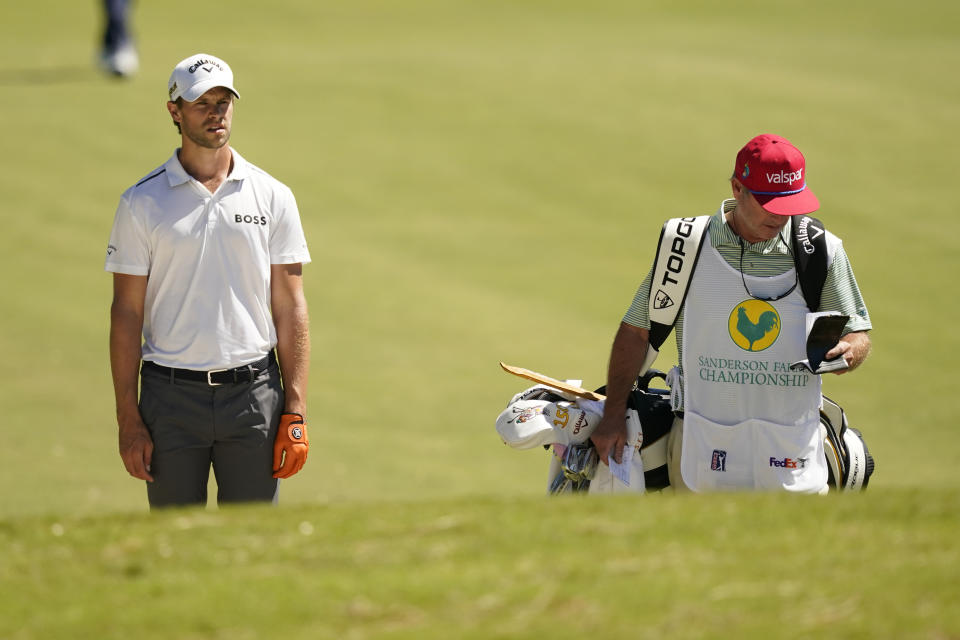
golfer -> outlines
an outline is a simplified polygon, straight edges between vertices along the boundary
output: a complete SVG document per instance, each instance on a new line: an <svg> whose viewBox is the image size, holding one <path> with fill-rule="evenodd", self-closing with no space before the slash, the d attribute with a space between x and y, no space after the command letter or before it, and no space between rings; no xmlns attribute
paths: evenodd
<svg viewBox="0 0 960 640"><path fill-rule="evenodd" d="M299 472L307 458L306 395L310 348L307 307L302 284L302 266L310 260L296 202L289 188L247 161L229 145L237 92L231 67L221 59L201 52L177 63L169 79L167 110L182 139L180 146L167 161L124 192L116 212L104 267L113 274L110 338L110 355L119 430L119 452L129 475L145 481L150 508L205 504L211 465L217 481L219 503L277 500L279 480Z"/></svg>

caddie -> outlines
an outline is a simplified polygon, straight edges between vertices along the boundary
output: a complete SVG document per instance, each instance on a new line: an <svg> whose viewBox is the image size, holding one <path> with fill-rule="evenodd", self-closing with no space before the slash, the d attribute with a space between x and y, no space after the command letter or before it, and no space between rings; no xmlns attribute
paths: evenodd
<svg viewBox="0 0 960 640"><path fill-rule="evenodd" d="M170 158L124 192L117 208L107 250L105 270L113 273L110 337L110 354L119 430L119 452L129 474L145 481L150 508L205 504L211 465L218 485L218 503L259 501L276 502L280 480L299 472L307 458L306 399L310 347L307 306L303 290L302 267L310 258L295 198L289 188L246 160L229 145L237 92L229 64L202 52L179 61L169 78L167 109L182 142Z"/></svg>
<svg viewBox="0 0 960 640"><path fill-rule="evenodd" d="M751 489L819 493L827 491L828 472L820 430L821 376L789 368L805 358L808 306L800 287L790 240L795 217L817 211L820 203L807 184L805 157L784 137L766 134L754 137L738 152L730 181L732 194L712 217L675 326L680 365L670 375L672 404L676 415L667 446L670 485L679 490ZM640 285L614 339L609 363L604 416L591 437L603 462L611 455L618 461L627 435L624 422L629 391L644 366L650 344L650 285L670 276L653 268ZM848 367L838 373L855 370L870 353L870 318L841 240L826 229L827 269L818 311L849 315L840 341L825 356L829 359L842 357ZM693 257L677 255L677 263Z"/></svg>

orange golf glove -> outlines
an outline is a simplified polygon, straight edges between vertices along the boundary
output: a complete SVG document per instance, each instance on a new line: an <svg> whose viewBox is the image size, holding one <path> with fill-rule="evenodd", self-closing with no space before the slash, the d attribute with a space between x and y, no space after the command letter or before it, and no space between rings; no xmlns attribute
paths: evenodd
<svg viewBox="0 0 960 640"><path fill-rule="evenodd" d="M306 461L309 447L306 425L302 415L295 413L282 413L274 444L273 467L273 478L288 478L300 471Z"/></svg>

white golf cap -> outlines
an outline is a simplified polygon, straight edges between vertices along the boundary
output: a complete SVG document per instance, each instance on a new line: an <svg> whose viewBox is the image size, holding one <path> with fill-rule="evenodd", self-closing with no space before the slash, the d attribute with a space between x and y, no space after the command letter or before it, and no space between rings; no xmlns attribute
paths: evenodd
<svg viewBox="0 0 960 640"><path fill-rule="evenodd" d="M176 65L168 81L168 90L169 100L174 101L181 97L188 102L195 101L208 90L215 87L223 87L229 89L237 98L241 98L233 85L233 72L227 63L221 59L205 53L198 53L183 60Z"/></svg>

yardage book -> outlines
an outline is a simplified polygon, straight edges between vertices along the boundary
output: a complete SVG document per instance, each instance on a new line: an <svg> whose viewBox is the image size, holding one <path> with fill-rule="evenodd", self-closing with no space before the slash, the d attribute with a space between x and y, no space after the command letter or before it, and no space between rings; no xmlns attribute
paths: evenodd
<svg viewBox="0 0 960 640"><path fill-rule="evenodd" d="M836 312L819 312L806 314L806 350L807 358L792 364L790 369L797 370L805 369L815 374L820 374L847 369L849 365L843 356L838 357L831 360L825 360L826 353L836 346L850 317Z"/></svg>

